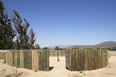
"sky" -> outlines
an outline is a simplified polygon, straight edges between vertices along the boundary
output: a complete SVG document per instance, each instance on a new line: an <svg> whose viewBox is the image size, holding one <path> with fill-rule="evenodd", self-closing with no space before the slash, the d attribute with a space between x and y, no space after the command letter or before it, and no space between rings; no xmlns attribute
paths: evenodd
<svg viewBox="0 0 116 77"><path fill-rule="evenodd" d="M10 15L13 9L17 11L23 19L25 17L30 24L30 28L34 28L33 29L36 35L35 37L36 41L35 43L40 45L40 47L52 46L61 45L92 45L100 43L106 41L116 41L116 0L2 0L5 7L9 15Z"/></svg>

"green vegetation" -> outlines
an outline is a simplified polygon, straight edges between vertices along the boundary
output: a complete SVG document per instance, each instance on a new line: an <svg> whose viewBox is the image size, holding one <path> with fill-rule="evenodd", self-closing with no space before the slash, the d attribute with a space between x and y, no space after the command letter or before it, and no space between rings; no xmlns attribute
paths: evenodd
<svg viewBox="0 0 116 77"><path fill-rule="evenodd" d="M31 29L30 34L30 40L29 38L30 42L30 48L33 48L34 50L34 46L33 45L35 41L35 37L34 39L35 35L35 34L33 30L34 29ZM39 49L41 48L39 47L38 47Z"/></svg>
<svg viewBox="0 0 116 77"><path fill-rule="evenodd" d="M35 49L40 49L40 48L39 44L35 44Z"/></svg>
<svg viewBox="0 0 116 77"><path fill-rule="evenodd" d="M64 49L59 47L57 46L56 45L55 50L62 50Z"/></svg>
<svg viewBox="0 0 116 77"><path fill-rule="evenodd" d="M28 43L29 37L27 34L27 31L30 25L28 21L27 23L27 21L24 17L24 21L26 23L22 23L23 21L22 19L18 13L18 11L17 13L14 9L13 12L13 16L11 13L12 17L12 20L14 24L14 26L16 30L18 36L17 37L17 44L15 45L19 44L19 48L17 49L28 49L29 45Z"/></svg>
<svg viewBox="0 0 116 77"><path fill-rule="evenodd" d="M33 45L35 41L35 34L32 28L30 31L30 35L28 35L28 29L30 25L28 21L24 18L22 19L18 13L17 11L13 10L12 14L11 12L11 17L10 19L3 4L1 0L0 1L0 49L29 49L34 48L34 45ZM16 41L13 41L14 37L17 37ZM12 26L16 27L15 28L14 30Z"/></svg>
<svg viewBox="0 0 116 77"><path fill-rule="evenodd" d="M113 50L111 51L116 51L116 47L115 47L111 49Z"/></svg>
<svg viewBox="0 0 116 77"><path fill-rule="evenodd" d="M106 48L110 51L116 51L116 47L112 47L114 48Z"/></svg>
<svg viewBox="0 0 116 77"><path fill-rule="evenodd" d="M12 41L16 34L15 33L15 32L12 27L11 23L11 19L8 18L8 15L4 7L2 2L0 0L0 49L9 49L13 48L13 41Z"/></svg>
<svg viewBox="0 0 116 77"><path fill-rule="evenodd" d="M48 49L48 47L44 47L44 49Z"/></svg>

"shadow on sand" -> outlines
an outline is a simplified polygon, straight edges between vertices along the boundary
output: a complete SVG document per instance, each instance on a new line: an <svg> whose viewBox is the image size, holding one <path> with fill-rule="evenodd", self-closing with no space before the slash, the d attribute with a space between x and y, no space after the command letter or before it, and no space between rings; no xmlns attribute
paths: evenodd
<svg viewBox="0 0 116 77"><path fill-rule="evenodd" d="M70 71L70 69L66 67L67 70Z"/></svg>
<svg viewBox="0 0 116 77"><path fill-rule="evenodd" d="M55 67L49 67L49 71L50 71Z"/></svg>

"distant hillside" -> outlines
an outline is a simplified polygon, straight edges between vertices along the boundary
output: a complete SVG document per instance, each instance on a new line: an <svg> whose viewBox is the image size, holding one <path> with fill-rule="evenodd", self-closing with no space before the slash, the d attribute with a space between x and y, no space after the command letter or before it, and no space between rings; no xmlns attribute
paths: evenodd
<svg viewBox="0 0 116 77"><path fill-rule="evenodd" d="M82 48L108 48L112 49L112 48L116 47L116 42L112 41L108 41L95 45L76 45L69 47L66 48L75 48L73 47Z"/></svg>
<svg viewBox="0 0 116 77"><path fill-rule="evenodd" d="M56 45L61 48L65 48L73 46L74 45ZM48 46L49 49L55 49L56 46Z"/></svg>
<svg viewBox="0 0 116 77"><path fill-rule="evenodd" d="M93 47L98 48L111 48L111 49L115 47L116 47L116 42L110 41L106 41L108 42L105 42L98 44Z"/></svg>

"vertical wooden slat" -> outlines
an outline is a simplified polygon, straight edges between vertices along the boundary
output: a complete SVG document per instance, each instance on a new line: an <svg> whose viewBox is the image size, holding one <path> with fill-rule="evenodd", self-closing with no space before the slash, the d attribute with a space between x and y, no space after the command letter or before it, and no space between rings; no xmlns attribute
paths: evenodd
<svg viewBox="0 0 116 77"><path fill-rule="evenodd" d="M73 50L71 50L71 71L73 71Z"/></svg>
<svg viewBox="0 0 116 77"><path fill-rule="evenodd" d="M27 58L27 67L28 69L32 69L32 51L31 50L27 50L27 55L28 53Z"/></svg>
<svg viewBox="0 0 116 77"><path fill-rule="evenodd" d="M17 50L17 67L20 68L20 50Z"/></svg>
<svg viewBox="0 0 116 77"><path fill-rule="evenodd" d="M98 56L97 58L98 54L96 50L94 52L94 69L97 69L98 65Z"/></svg>
<svg viewBox="0 0 116 77"><path fill-rule="evenodd" d="M100 68L102 68L102 50L100 48Z"/></svg>
<svg viewBox="0 0 116 77"><path fill-rule="evenodd" d="M8 64L7 57L7 52L9 51L4 52L6 53L6 64Z"/></svg>
<svg viewBox="0 0 116 77"><path fill-rule="evenodd" d="M39 69L41 72L42 68L42 54L40 50L39 52Z"/></svg>
<svg viewBox="0 0 116 77"><path fill-rule="evenodd" d="M100 68L101 68L101 64L100 66L101 62L101 58L100 53L101 55L100 50L101 49L97 49L98 55L97 59L98 57L98 65L97 69Z"/></svg>
<svg viewBox="0 0 116 77"><path fill-rule="evenodd" d="M42 58L41 57L42 63L41 62L42 70L43 72L44 68L44 52L45 51L41 50Z"/></svg>
<svg viewBox="0 0 116 77"><path fill-rule="evenodd" d="M49 52L48 51L50 50L47 50L47 71L49 71Z"/></svg>
<svg viewBox="0 0 116 77"><path fill-rule="evenodd" d="M17 54L18 56L16 49L14 52L14 66L17 67Z"/></svg>
<svg viewBox="0 0 116 77"><path fill-rule="evenodd" d="M81 55L81 49L79 49L79 56L78 54L79 58L79 63L78 61L79 65L78 68L79 66L79 71L82 71L82 67L81 66L82 62L81 58L82 60Z"/></svg>
<svg viewBox="0 0 116 77"><path fill-rule="evenodd" d="M76 49L72 50L74 51L73 55L74 53L74 61L73 59L74 64L73 69L74 67L74 71L76 71Z"/></svg>
<svg viewBox="0 0 116 77"><path fill-rule="evenodd" d="M84 49L84 57L85 55L84 60L85 58L84 63L84 70L87 70L87 64L88 66L87 60L88 62L87 55L87 49Z"/></svg>
<svg viewBox="0 0 116 77"><path fill-rule="evenodd" d="M66 58L67 62L66 60L66 65L69 70L71 70L71 50L69 48L66 52Z"/></svg>
<svg viewBox="0 0 116 77"><path fill-rule="evenodd" d="M20 68L24 68L24 50L20 50Z"/></svg>
<svg viewBox="0 0 116 77"><path fill-rule="evenodd" d="M11 54L12 58L12 62L11 65L14 66L14 52L12 50Z"/></svg>
<svg viewBox="0 0 116 77"><path fill-rule="evenodd" d="M104 67L108 66L107 65L107 50L105 48L105 66Z"/></svg>
<svg viewBox="0 0 116 77"><path fill-rule="evenodd" d="M27 68L27 56L28 58L27 54L28 55L26 50L24 50L24 68Z"/></svg>
<svg viewBox="0 0 116 77"><path fill-rule="evenodd" d="M12 63L12 50L10 50L10 67Z"/></svg>
<svg viewBox="0 0 116 77"><path fill-rule="evenodd" d="M9 66L9 51L7 51L7 63Z"/></svg>
<svg viewBox="0 0 116 77"><path fill-rule="evenodd" d="M82 56L82 70L84 70L84 50L82 49L81 53L82 52L81 58Z"/></svg>
<svg viewBox="0 0 116 77"><path fill-rule="evenodd" d="M71 70L72 67L71 66L72 62L71 64L72 60L71 62L72 57L71 59L72 55L71 57L72 53L71 55L71 49L69 49L69 53L68 51L70 57L68 58L69 62L69 69Z"/></svg>
<svg viewBox="0 0 116 77"><path fill-rule="evenodd" d="M88 69L87 67L88 71L90 68L89 69L90 65L90 49L86 49L89 50L87 52L88 64L87 63L88 67L87 65Z"/></svg>
<svg viewBox="0 0 116 77"><path fill-rule="evenodd" d="M89 49L90 54L89 55L89 70L91 70L92 64L91 58L93 58L91 56L92 52L91 54L91 49Z"/></svg>
<svg viewBox="0 0 116 77"><path fill-rule="evenodd" d="M68 68L68 67L67 64L68 66L67 59L67 53L66 51L65 58L65 67Z"/></svg>
<svg viewBox="0 0 116 77"><path fill-rule="evenodd" d="M43 49L42 52L42 71L44 71L45 64L43 63L45 63L44 60L45 57L44 56L45 51Z"/></svg>
<svg viewBox="0 0 116 77"><path fill-rule="evenodd" d="M75 61L76 65L75 63L76 68L75 66L75 71L78 71L78 49L75 49L75 55L76 53L75 57L76 55L75 59L76 57Z"/></svg>
<svg viewBox="0 0 116 77"><path fill-rule="evenodd" d="M93 48L92 51L92 56L91 54L92 58L92 70L94 70L94 60L95 62L94 52L95 52Z"/></svg>
<svg viewBox="0 0 116 77"><path fill-rule="evenodd" d="M45 49L44 58L44 63L45 67L44 65L44 71L47 71L47 53Z"/></svg>
<svg viewBox="0 0 116 77"><path fill-rule="evenodd" d="M104 54L104 50L102 48L101 51L101 68L103 68L103 64L104 58L103 60L104 55L102 54Z"/></svg>
<svg viewBox="0 0 116 77"><path fill-rule="evenodd" d="M107 65L108 67L109 59L109 50L107 50Z"/></svg>

